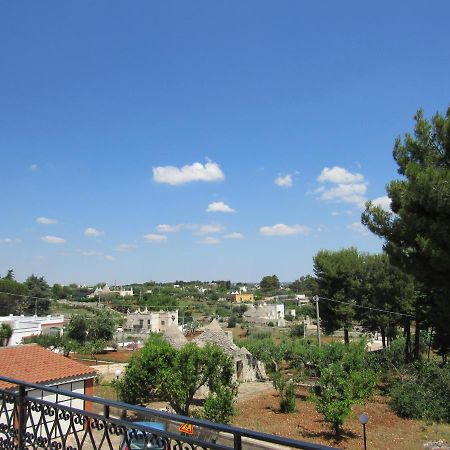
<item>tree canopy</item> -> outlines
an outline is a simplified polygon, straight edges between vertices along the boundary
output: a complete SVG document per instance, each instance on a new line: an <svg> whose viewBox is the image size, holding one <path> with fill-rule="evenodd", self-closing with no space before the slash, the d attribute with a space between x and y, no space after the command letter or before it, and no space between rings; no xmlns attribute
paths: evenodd
<svg viewBox="0 0 450 450"><path fill-rule="evenodd" d="M212 404L213 398L235 397L235 387L232 380L233 374L233 365L231 357L218 347L208 344L202 348L193 343L189 343L180 349L174 349L161 335L151 334L145 345L130 361L123 378L119 383L119 392L124 401L137 404L144 404L153 399L167 400L177 414L188 415L194 396L202 386L207 386L212 396L208 404Z"/></svg>
<svg viewBox="0 0 450 450"><path fill-rule="evenodd" d="M406 133L403 142L399 136L395 142L393 153L401 179L391 181L386 188L391 202L391 213L369 202L362 218L363 223L374 233L385 239L384 248L393 261L412 273L426 284L432 283L450 291L450 107L445 117L439 114L434 115L430 123L425 119L420 109L415 116L416 123L413 135Z"/></svg>
<svg viewBox="0 0 450 450"><path fill-rule="evenodd" d="M321 303L320 308L320 312L322 324L326 332L333 332L344 327L345 335L345 342L349 343L348 330L350 329L355 313L354 307L349 303L353 302L357 303L361 303L362 262L362 257L354 247L337 251L320 250L314 258L314 271L317 277L318 287L318 291L320 295L326 298L347 303L335 303L328 301Z"/></svg>
<svg viewBox="0 0 450 450"><path fill-rule="evenodd" d="M260 284L260 289L265 292L277 290L280 288L280 283L278 278L276 274L271 276L264 276L261 281Z"/></svg>
<svg viewBox="0 0 450 450"><path fill-rule="evenodd" d="M428 301L433 304L433 315L432 322L436 329L436 337L440 339L441 350L450 347L450 336L447 330L450 319L450 309L447 304L450 291L450 107L445 115L435 114L430 121L426 120L421 109L416 113L414 134L406 133L403 141L399 136L395 142L393 153L401 178L390 182L387 187L387 192L391 202L391 211L387 211L369 201L362 216L362 222L373 232L385 240L384 247L392 262L413 275L424 284L428 292Z"/></svg>

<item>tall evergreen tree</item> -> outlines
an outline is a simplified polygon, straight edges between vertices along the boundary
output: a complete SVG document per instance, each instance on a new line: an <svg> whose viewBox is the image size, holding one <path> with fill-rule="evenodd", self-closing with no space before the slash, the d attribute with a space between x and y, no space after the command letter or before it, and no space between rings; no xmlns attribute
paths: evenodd
<svg viewBox="0 0 450 450"><path fill-rule="evenodd" d="M443 327L447 327L450 320L450 308L448 303L450 295L450 106L445 116L437 113L430 121L425 119L421 110L416 113L414 134L407 133L402 141L399 136L395 142L393 154L401 178L390 182L387 187L387 192L391 202L391 211L386 211L369 202L362 216L362 221L372 232L385 239L384 248L392 262L413 275L424 284L428 292L432 293L430 300L433 304L433 315L431 319L439 336L446 336ZM419 314L416 318L417 334L421 327L422 318Z"/></svg>
<svg viewBox="0 0 450 450"><path fill-rule="evenodd" d="M27 288L28 294L27 303L24 308L26 313L40 315L48 313L50 308L50 288L43 276L39 277L34 275L29 276L25 282Z"/></svg>
<svg viewBox="0 0 450 450"><path fill-rule="evenodd" d="M349 343L349 333L355 314L355 308L351 303L361 303L362 259L356 248L350 248L337 251L320 250L314 258L314 272L317 278L319 295L325 298L346 303L340 303L329 301L324 301L320 303L320 313L322 325L327 333L333 332L344 327L344 339L347 344Z"/></svg>

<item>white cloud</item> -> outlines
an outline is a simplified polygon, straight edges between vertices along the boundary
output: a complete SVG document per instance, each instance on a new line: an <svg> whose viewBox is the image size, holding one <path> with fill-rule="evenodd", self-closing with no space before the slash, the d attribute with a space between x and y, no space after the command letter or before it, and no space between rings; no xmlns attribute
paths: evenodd
<svg viewBox="0 0 450 450"><path fill-rule="evenodd" d="M41 216L41 217L36 218L36 222L40 224L49 225L53 224L57 224L59 222L55 219L49 218Z"/></svg>
<svg viewBox="0 0 450 450"><path fill-rule="evenodd" d="M144 238L145 240L150 243L157 243L166 242L168 239L168 237L164 235L158 234L148 234L144 236Z"/></svg>
<svg viewBox="0 0 450 450"><path fill-rule="evenodd" d="M309 234L310 228L304 225L294 225L276 224L272 226L264 226L259 229L260 233L266 236L285 236L299 234Z"/></svg>
<svg viewBox="0 0 450 450"><path fill-rule="evenodd" d="M335 166L332 168L325 167L322 171L317 180L320 182L329 182L337 184L347 184L360 183L364 181L364 176L359 173L352 173L341 167Z"/></svg>
<svg viewBox="0 0 450 450"><path fill-rule="evenodd" d="M38 165L36 164L32 164L29 166L29 170L34 171L38 169Z"/></svg>
<svg viewBox="0 0 450 450"><path fill-rule="evenodd" d="M327 189L323 189L319 188L317 192L321 193L320 199L328 201L332 201L332 200L355 204L359 206L364 206L366 200L365 194L367 190L367 185L362 183L358 184L338 184L337 186Z"/></svg>
<svg viewBox="0 0 450 450"><path fill-rule="evenodd" d="M104 231L97 230L97 229L92 227L88 227L84 232L85 235L91 237L98 237L104 234Z"/></svg>
<svg viewBox="0 0 450 450"><path fill-rule="evenodd" d="M63 244L67 241L66 240L60 237L52 236L44 236L40 238L43 241L50 244Z"/></svg>
<svg viewBox="0 0 450 450"><path fill-rule="evenodd" d="M156 228L158 232L163 233L170 233L177 232L181 230L183 226L183 224L170 225L168 224L161 224L156 227Z"/></svg>
<svg viewBox="0 0 450 450"><path fill-rule="evenodd" d="M351 215L353 212L350 210L347 210L343 211L334 211L330 214L334 217L345 215Z"/></svg>
<svg viewBox="0 0 450 450"><path fill-rule="evenodd" d="M164 183L172 185L178 185L196 181L203 181L208 182L219 181L223 181L225 177L219 165L211 161L209 161L204 164L196 162L191 165L186 165L180 168L173 166L161 166L153 168L153 178L156 183Z"/></svg>
<svg viewBox="0 0 450 450"><path fill-rule="evenodd" d="M193 233L195 235L201 235L219 233L223 231L225 229L224 226L217 224L205 224L201 225L197 225L193 226L198 230Z"/></svg>
<svg viewBox="0 0 450 450"><path fill-rule="evenodd" d="M370 234L368 230L364 225L359 222L354 222L348 225L347 224L347 228L352 231L361 235L366 236Z"/></svg>
<svg viewBox="0 0 450 450"><path fill-rule="evenodd" d="M218 202L214 202L209 204L206 211L209 212L215 212L232 213L237 212L225 203L221 201Z"/></svg>
<svg viewBox="0 0 450 450"><path fill-rule="evenodd" d="M238 239L242 239L244 238L243 234L242 234L238 232L234 232L223 236L224 239L232 239L236 240Z"/></svg>
<svg viewBox="0 0 450 450"><path fill-rule="evenodd" d="M327 201L335 201L355 204L359 207L363 207L367 200L365 196L367 189L367 184L362 174L358 173L352 173L343 168L336 166L332 168L325 167L317 179L322 185L317 188L315 192L320 194L320 199ZM332 215L340 215L336 213Z"/></svg>
<svg viewBox="0 0 450 450"><path fill-rule="evenodd" d="M381 207L384 210L388 212L392 211L391 210L391 200L388 196L384 196L382 197L377 198L373 200L372 199L372 204L375 206Z"/></svg>
<svg viewBox="0 0 450 450"><path fill-rule="evenodd" d="M116 246L115 250L120 252L124 252L137 248L137 245L135 244L118 244L120 245Z"/></svg>
<svg viewBox="0 0 450 450"><path fill-rule="evenodd" d="M109 261L113 261L116 259L111 255L105 255L105 256L104 258Z"/></svg>
<svg viewBox="0 0 450 450"><path fill-rule="evenodd" d="M0 239L0 244L9 244L13 243L13 240L9 238L2 238L4 239Z"/></svg>
<svg viewBox="0 0 450 450"><path fill-rule="evenodd" d="M210 245L215 245L220 243L221 242L220 239L213 237L207 236L209 237L205 237L199 241L198 242L199 244Z"/></svg>
<svg viewBox="0 0 450 450"><path fill-rule="evenodd" d="M281 187L292 187L293 183L292 175L289 174L285 176L280 176L275 179L274 182L277 185Z"/></svg>

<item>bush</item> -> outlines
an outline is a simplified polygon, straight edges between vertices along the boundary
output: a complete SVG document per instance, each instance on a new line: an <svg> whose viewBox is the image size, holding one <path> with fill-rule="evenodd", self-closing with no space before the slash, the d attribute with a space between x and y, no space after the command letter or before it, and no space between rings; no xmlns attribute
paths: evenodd
<svg viewBox="0 0 450 450"><path fill-rule="evenodd" d="M450 422L450 403L448 400L450 397L450 367L448 366L441 368L434 363L422 362L418 362L409 366L404 379L394 383L390 390L392 408L399 416L410 418Z"/></svg>
<svg viewBox="0 0 450 450"><path fill-rule="evenodd" d="M219 423L228 424L234 414L234 408L237 392L237 387L233 385L231 386L221 386L217 388L216 392L210 392L204 403L204 408L202 416L204 419Z"/></svg>
<svg viewBox="0 0 450 450"><path fill-rule="evenodd" d="M303 324L299 324L294 326L290 329L290 336L293 337L303 337L304 335L304 326Z"/></svg>
<svg viewBox="0 0 450 450"><path fill-rule="evenodd" d="M336 435L339 436L345 419L350 415L352 404L361 403L370 396L375 387L376 379L375 373L369 370L365 371L361 371L353 370L349 372L345 370L342 364L334 363L326 367L321 368L320 384L313 387L312 399L316 404L316 408L318 412L322 413L326 422L330 423Z"/></svg>
<svg viewBox="0 0 450 450"><path fill-rule="evenodd" d="M273 385L280 395L280 412L285 413L291 413L295 412L296 408L295 404L296 400L295 388L294 383L290 381L286 381L283 377L279 372L272 373L272 379Z"/></svg>
<svg viewBox="0 0 450 450"><path fill-rule="evenodd" d="M237 317L233 315L234 316L229 317L228 322L228 328L232 328L236 327L237 323Z"/></svg>
<svg viewBox="0 0 450 450"><path fill-rule="evenodd" d="M296 400L295 389L293 382L287 382L284 390L282 396L280 403L280 411L283 413L291 413L295 412L296 408L296 403L295 405Z"/></svg>

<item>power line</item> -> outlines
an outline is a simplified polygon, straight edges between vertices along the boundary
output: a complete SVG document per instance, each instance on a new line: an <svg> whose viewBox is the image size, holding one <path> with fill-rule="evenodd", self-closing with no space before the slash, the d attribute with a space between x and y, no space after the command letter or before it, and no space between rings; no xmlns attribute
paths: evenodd
<svg viewBox="0 0 450 450"><path fill-rule="evenodd" d="M413 317L413 315L409 314L396 312L367 306L359 305L352 302L348 302L336 300L318 296L319 301L320 300L324 300L337 303L349 305L351 306L375 311L380 312L407 317Z"/></svg>

